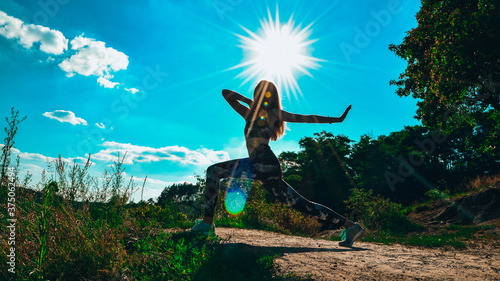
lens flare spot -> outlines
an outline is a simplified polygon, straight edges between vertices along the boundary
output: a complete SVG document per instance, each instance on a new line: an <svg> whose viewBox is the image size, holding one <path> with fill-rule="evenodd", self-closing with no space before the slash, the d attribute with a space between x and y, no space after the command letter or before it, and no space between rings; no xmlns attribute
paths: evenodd
<svg viewBox="0 0 500 281"><path fill-rule="evenodd" d="M265 94L266 99L267 98L270 98L271 96L271 92L267 91Z"/></svg>
<svg viewBox="0 0 500 281"><path fill-rule="evenodd" d="M226 209L230 214L235 215L236 215L242 212L245 206L247 198L245 194L242 191L238 190L234 190L232 191L228 191L227 196L226 194L225 205Z"/></svg>
<svg viewBox="0 0 500 281"><path fill-rule="evenodd" d="M264 106L268 106L268 102L264 102Z"/></svg>

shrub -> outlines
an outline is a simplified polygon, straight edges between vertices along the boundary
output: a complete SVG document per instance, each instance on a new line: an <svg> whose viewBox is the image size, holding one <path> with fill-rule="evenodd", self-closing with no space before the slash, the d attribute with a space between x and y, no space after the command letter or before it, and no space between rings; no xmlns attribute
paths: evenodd
<svg viewBox="0 0 500 281"><path fill-rule="evenodd" d="M216 224L220 226L227 226L243 228L249 228L280 232L287 234L306 235L313 236L317 235L321 224L315 219L299 212L278 201L259 184L255 184L252 188L244 209L239 215L232 215L227 212L224 207L224 190L219 194L218 210L216 216Z"/></svg>
<svg viewBox="0 0 500 281"><path fill-rule="evenodd" d="M351 194L345 202L350 213L351 219L361 221L361 223L369 229L379 231L383 231L401 233L405 233L422 229L422 227L410 221L406 216L406 210L401 204L393 202L379 195L373 197L373 191L357 188L351 189Z"/></svg>

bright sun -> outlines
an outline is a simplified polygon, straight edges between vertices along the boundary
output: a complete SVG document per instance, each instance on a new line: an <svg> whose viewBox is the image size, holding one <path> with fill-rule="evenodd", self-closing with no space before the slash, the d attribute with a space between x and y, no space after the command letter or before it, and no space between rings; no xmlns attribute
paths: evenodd
<svg viewBox="0 0 500 281"><path fill-rule="evenodd" d="M274 21L268 8L268 19L261 20L262 33L258 35L242 26L249 36L245 36L236 34L240 39L242 43L241 47L245 52L245 57L244 61L232 68L247 68L238 77L246 77L242 84L246 83L255 77L259 79L266 79L275 82L279 88L285 90L286 94L292 92L295 97L301 92L294 75L298 73L302 73L312 77L308 69L315 69L319 67L318 62L323 60L312 57L309 49L310 45L316 41L309 39L311 31L311 24L303 28L299 25L295 26L291 16L286 24L280 24L278 9L276 11L276 18Z"/></svg>

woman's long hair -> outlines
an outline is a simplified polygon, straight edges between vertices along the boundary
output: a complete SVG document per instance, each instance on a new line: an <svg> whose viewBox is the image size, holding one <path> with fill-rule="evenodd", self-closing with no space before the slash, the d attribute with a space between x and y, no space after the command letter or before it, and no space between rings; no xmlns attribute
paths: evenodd
<svg viewBox="0 0 500 281"><path fill-rule="evenodd" d="M277 88L274 83L268 81L262 80L258 84L255 88L253 98L253 102L249 112L249 116L247 117L247 121L255 120L258 118L262 118L267 119L268 112L278 113L277 119L278 118L277 122L274 124L269 124L272 129L274 133L271 137L271 140L275 141L284 134L285 130L285 123L282 119L281 114L281 104L279 94Z"/></svg>

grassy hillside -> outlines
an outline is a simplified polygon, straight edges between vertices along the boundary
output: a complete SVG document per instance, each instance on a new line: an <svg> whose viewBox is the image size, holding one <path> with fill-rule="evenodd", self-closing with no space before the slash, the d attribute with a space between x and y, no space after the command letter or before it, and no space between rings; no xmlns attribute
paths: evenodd
<svg viewBox="0 0 500 281"><path fill-rule="evenodd" d="M20 187L16 189L15 253L16 257L15 274L9 273L7 264L11 246L7 243L10 233L6 231L9 217L5 198L9 197L7 187L2 187L0 197L3 198L1 228L3 232L0 246L1 256L1 280L117 280L125 278L136 280L235 280L243 276L250 280L289 280L298 278L291 276L277 276L272 262L278 253L246 253L229 254L217 237L209 238L192 234L188 231L172 232L165 230L173 228L189 229L199 215L189 204L171 201L167 204L159 205L154 202L127 203L130 189L123 179L116 181L121 177L119 161L107 175L110 183L103 182L105 190L91 190L86 184L75 188L70 181L48 180L37 190ZM499 221L491 221L480 225L463 226L435 223L428 224L434 215L455 198L445 194L428 194L428 200L406 207L362 189L353 189L346 205L351 218L359 221L369 229L363 240L387 243L398 243L428 247L472 247L479 243L498 244ZM295 235L338 240L338 237L319 232L320 225L312 218L307 217L277 202L257 185L253 189L243 212L236 216L228 214L224 208L224 196L220 196L220 201L215 223L219 226L260 229ZM499 181L497 176L481 178L469 184L469 192L474 192ZM221 274L220 268L230 269Z"/></svg>

